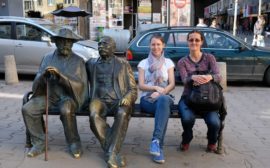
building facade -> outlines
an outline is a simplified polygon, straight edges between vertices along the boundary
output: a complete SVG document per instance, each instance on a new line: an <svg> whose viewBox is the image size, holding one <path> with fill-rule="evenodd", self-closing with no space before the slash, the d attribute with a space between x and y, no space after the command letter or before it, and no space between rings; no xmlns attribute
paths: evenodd
<svg viewBox="0 0 270 168"><path fill-rule="evenodd" d="M23 16L23 4L22 0L0 0L0 16ZM17 10L14 10L15 9Z"/></svg>
<svg viewBox="0 0 270 168"><path fill-rule="evenodd" d="M217 18L218 22L223 29L228 30L232 30L233 28L234 15L235 7L235 0L219 0L219 1L210 5L205 7L204 10L204 18L211 20L211 18ZM237 13L237 27L238 31L247 32L251 32L256 21L258 16L259 11L259 0L238 0ZM264 17L266 20L266 24L267 26L270 22L270 1L268 0L261 0L261 14L265 16Z"/></svg>

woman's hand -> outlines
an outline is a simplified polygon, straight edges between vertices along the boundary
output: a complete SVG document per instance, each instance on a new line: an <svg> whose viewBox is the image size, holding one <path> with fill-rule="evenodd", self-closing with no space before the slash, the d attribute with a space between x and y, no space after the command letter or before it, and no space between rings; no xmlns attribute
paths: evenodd
<svg viewBox="0 0 270 168"><path fill-rule="evenodd" d="M192 80L194 81L193 84L194 85L199 85L207 83L211 80L213 79L212 75L192 75Z"/></svg>
<svg viewBox="0 0 270 168"><path fill-rule="evenodd" d="M154 99L155 99L161 95L159 92L154 92L149 96Z"/></svg>
<svg viewBox="0 0 270 168"><path fill-rule="evenodd" d="M155 91L161 94L166 94L165 89L165 88L159 86L155 86Z"/></svg>

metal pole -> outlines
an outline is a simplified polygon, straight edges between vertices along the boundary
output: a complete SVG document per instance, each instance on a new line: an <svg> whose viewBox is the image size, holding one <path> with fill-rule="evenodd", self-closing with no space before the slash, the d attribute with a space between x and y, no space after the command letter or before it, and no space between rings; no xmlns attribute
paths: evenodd
<svg viewBox="0 0 270 168"><path fill-rule="evenodd" d="M237 12L238 0L235 0L234 14L234 18L233 31L233 35L236 36L237 24L236 26L237 18Z"/></svg>
<svg viewBox="0 0 270 168"><path fill-rule="evenodd" d="M48 84L48 77L46 80L46 98L45 96L46 100L46 110L45 125L45 161L48 161L48 101L49 97L48 93L49 95L48 87L49 89Z"/></svg>
<svg viewBox="0 0 270 168"><path fill-rule="evenodd" d="M262 0L259 0L258 9L258 16L262 15L261 14L261 10Z"/></svg>
<svg viewBox="0 0 270 168"><path fill-rule="evenodd" d="M167 0L167 25L169 28L170 24L170 0Z"/></svg>

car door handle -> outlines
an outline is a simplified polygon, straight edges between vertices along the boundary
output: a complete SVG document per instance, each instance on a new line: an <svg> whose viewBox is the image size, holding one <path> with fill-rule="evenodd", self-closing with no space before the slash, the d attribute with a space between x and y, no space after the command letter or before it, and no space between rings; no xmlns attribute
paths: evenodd
<svg viewBox="0 0 270 168"><path fill-rule="evenodd" d="M24 46L20 43L16 45L14 46L16 47L22 47Z"/></svg>

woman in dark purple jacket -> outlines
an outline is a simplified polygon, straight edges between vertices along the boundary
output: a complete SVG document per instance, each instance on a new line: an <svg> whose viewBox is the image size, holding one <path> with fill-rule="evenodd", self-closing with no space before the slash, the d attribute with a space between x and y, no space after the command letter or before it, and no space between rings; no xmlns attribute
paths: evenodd
<svg viewBox="0 0 270 168"><path fill-rule="evenodd" d="M200 111L196 111L190 108L185 102L185 98L191 89L192 85L200 85L208 82L212 80L219 83L221 79L215 58L213 55L204 53L200 50L204 42L204 37L201 32L197 31L198 30L193 30L187 35L187 39L190 52L188 55L179 60L177 66L179 70L182 81L184 85L184 90L178 105L179 105L179 114L181 118L181 122L183 127L182 141L179 148L183 151L187 151L190 143L193 137L193 133L192 129L194 125L195 121L195 115L201 112ZM206 113L205 112L203 117L208 128L207 137L208 141L207 150L212 152L216 151L216 145L218 134L220 127L220 120L218 115L218 111L210 111ZM197 75L197 72L210 72L203 75Z"/></svg>

